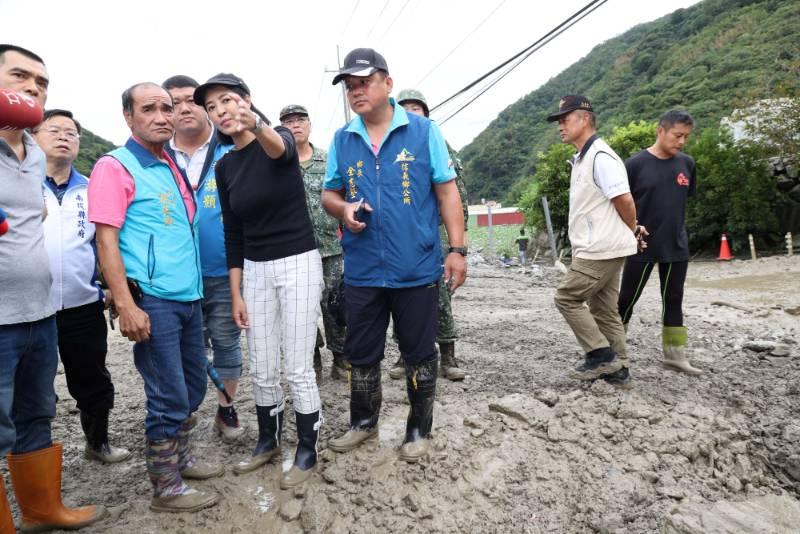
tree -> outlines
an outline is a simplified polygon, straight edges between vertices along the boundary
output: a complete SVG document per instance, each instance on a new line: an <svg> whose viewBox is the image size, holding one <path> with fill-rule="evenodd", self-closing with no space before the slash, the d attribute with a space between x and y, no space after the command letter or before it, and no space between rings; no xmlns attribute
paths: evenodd
<svg viewBox="0 0 800 534"><path fill-rule="evenodd" d="M538 154L536 172L532 181L523 194L518 205L524 213L526 224L532 227L543 228L545 224L541 200L542 196L547 196L553 226L556 233L567 228L569 207L570 167L568 162L575 152L573 145L558 143L552 145L544 152Z"/></svg>
<svg viewBox="0 0 800 534"><path fill-rule="evenodd" d="M607 140L608 144L612 147L619 157L624 161L633 155L652 145L655 140L657 123L652 123L641 120L637 122L632 122L625 126L614 128L612 135Z"/></svg>

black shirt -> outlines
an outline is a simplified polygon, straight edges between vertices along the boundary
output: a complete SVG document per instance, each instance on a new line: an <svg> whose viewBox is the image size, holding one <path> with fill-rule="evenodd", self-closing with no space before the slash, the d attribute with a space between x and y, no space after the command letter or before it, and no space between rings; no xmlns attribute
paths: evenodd
<svg viewBox="0 0 800 534"><path fill-rule="evenodd" d="M696 191L696 175L695 162L690 156L680 153L670 159L659 159L645 149L629 158L625 163L632 195L635 201L638 223L645 226L650 235L646 239L647 247L644 251L628 258L633 261L670 263L689 260L688 238L685 223L687 199Z"/></svg>
<svg viewBox="0 0 800 534"><path fill-rule="evenodd" d="M217 162L215 170L225 233L225 244L228 268L242 268L245 258L252 261L271 261L307 252L316 248L313 230L306 206L305 190L294 139L292 134L286 127L278 126L274 129L283 139L286 151L280 158L273 160L266 153L258 141L254 140L242 149L230 151Z"/></svg>

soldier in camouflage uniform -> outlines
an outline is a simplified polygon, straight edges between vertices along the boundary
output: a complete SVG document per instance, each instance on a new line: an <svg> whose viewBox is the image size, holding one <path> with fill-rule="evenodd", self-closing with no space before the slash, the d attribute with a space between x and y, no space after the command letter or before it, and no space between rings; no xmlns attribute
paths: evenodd
<svg viewBox="0 0 800 534"><path fill-rule="evenodd" d="M321 196L327 157L326 151L316 147L309 140L311 125L306 108L300 105L289 105L280 110L279 119L281 124L291 130L295 139L304 180L307 204L323 266L324 288L321 301L326 343L333 356L331 375L334 379L346 377L347 362L343 358L345 327L339 326L328 307L328 297L330 292L336 288L342 278L343 266L343 254L338 235L338 221L326 213L321 204ZM323 345L322 337L318 330L314 359L314 365L319 380L322 366L320 349Z"/></svg>
<svg viewBox="0 0 800 534"><path fill-rule="evenodd" d="M438 311L438 324L437 341L441 355L440 374L451 381L458 381L465 379L465 372L459 368L455 355L455 342L458 336L451 305L451 293L447 284L440 280ZM398 94L397 101L406 111L429 117L429 111L426 99L420 91L413 89L404 89ZM452 147L448 143L447 147L457 175L456 182L461 197L464 216L464 231L468 231L468 201L462 171L461 163ZM401 356L389 372L390 378L399 379L405 376L405 370ZM449 248L449 240L444 225L440 223L439 228L442 253L446 258Z"/></svg>

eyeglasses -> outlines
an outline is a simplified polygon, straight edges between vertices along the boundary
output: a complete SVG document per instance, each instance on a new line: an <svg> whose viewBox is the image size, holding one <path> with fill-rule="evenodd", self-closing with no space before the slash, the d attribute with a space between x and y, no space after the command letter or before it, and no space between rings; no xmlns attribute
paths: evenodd
<svg viewBox="0 0 800 534"><path fill-rule="evenodd" d="M296 117L291 117L281 120L281 124L283 125L302 124L308 122L309 118L306 116L294 116Z"/></svg>
<svg viewBox="0 0 800 534"><path fill-rule="evenodd" d="M55 137L62 136L71 141L75 141L80 138L80 134L76 130L72 129L67 129L55 126L50 126L42 130L46 132L50 135Z"/></svg>

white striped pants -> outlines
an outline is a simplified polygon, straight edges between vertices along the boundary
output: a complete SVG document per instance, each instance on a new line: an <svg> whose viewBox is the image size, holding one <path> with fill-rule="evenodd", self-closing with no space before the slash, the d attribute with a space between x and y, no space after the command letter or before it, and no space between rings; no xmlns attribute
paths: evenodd
<svg viewBox="0 0 800 534"><path fill-rule="evenodd" d="M243 294L251 327L246 331L255 401L257 405L268 406L280 404L284 397L280 382L280 354L283 349L286 378L291 388L295 412L306 414L320 410L321 404L313 366L313 354L316 342L317 323L321 313L320 300L323 284L321 256L316 249L308 252L271 261L257 262L245 260Z"/></svg>

